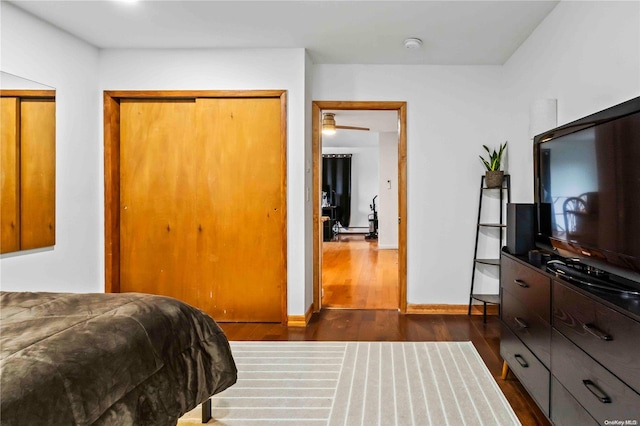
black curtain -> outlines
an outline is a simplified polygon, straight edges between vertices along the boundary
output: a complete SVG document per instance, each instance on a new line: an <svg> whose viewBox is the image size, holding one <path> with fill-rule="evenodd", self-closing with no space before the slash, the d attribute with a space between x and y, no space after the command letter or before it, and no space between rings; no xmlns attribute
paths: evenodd
<svg viewBox="0 0 640 426"><path fill-rule="evenodd" d="M322 183L323 191L327 192L329 201L332 206L336 206L336 219L340 222L343 227L348 228L350 221L351 191L351 154L323 154L323 178Z"/></svg>

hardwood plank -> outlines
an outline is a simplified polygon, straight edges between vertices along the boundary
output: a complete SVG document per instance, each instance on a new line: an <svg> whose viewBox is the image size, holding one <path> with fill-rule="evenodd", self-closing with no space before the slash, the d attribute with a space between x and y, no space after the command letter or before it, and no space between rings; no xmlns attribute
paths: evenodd
<svg viewBox="0 0 640 426"><path fill-rule="evenodd" d="M346 341L471 341L524 426L549 426L550 423L516 378L512 374L505 380L501 378L502 368L502 360L499 354L500 330L500 320L494 316L488 317L485 325L481 316L453 315L405 315L393 310L349 310L327 309L315 314L306 328L293 328L278 324L250 323L225 323L219 324L230 340L273 340Z"/></svg>
<svg viewBox="0 0 640 426"><path fill-rule="evenodd" d="M437 315L401 315L394 311L369 311L365 312L358 310L325 310L314 316L306 328L291 328L279 324L245 323L220 323L231 340L357 340L363 338L379 340L399 341L441 340L464 339L473 341L495 378L501 372L495 370L499 356L499 324L497 318L488 318L487 324L482 324L482 317L461 317ZM507 396L523 424L548 424L541 413L537 413L535 405L515 379L511 378L498 383Z"/></svg>
<svg viewBox="0 0 640 426"><path fill-rule="evenodd" d="M461 305L459 304L409 304L407 307L407 313L414 314L456 314L460 315L468 312L468 304ZM483 315L483 304L474 304L472 307L471 315ZM499 315L499 307L496 305L487 305L487 315Z"/></svg>
<svg viewBox="0 0 640 426"><path fill-rule="evenodd" d="M322 305L327 308L368 309L398 309L398 250L378 250L377 240L365 240L363 235L348 235L339 237L338 241L323 243L323 250L322 287L324 291Z"/></svg>

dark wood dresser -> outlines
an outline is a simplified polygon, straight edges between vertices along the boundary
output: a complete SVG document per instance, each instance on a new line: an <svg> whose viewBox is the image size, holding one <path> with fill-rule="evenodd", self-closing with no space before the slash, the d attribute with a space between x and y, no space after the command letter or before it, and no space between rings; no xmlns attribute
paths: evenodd
<svg viewBox="0 0 640 426"><path fill-rule="evenodd" d="M640 297L624 297L611 292L587 289L573 284L546 271L545 267L530 263L525 257L512 255L503 251L501 255L501 312L502 326L501 355L509 367L554 425L640 425Z"/></svg>

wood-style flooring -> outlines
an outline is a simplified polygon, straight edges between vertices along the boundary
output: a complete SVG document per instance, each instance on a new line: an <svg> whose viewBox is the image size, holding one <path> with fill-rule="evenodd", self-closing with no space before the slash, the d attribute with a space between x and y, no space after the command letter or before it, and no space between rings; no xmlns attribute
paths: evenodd
<svg viewBox="0 0 640 426"><path fill-rule="evenodd" d="M471 341L479 353L523 425L551 425L519 382L510 372L507 380L501 379L502 359L499 354L500 324L498 317L489 316L485 325L481 316L453 315L404 315L392 310L354 310L328 309L314 315L306 328L295 328L277 324L245 323L220 323L229 340L276 340L347 341Z"/></svg>
<svg viewBox="0 0 640 426"><path fill-rule="evenodd" d="M496 316L489 316L485 325L481 315L404 315L397 312L398 304L397 250L377 250L377 241L365 241L363 235L340 235L336 241L323 243L323 307L350 309L325 309L314 315L306 328L295 328L277 324L243 323L224 323L220 324L230 340L296 340L329 341L471 341L474 345L523 425L550 425L548 421L515 377L510 373L506 381L501 378L503 361L499 354L500 336L500 322Z"/></svg>
<svg viewBox="0 0 640 426"><path fill-rule="evenodd" d="M377 240L365 240L364 234L340 234L335 241L323 242L322 279L323 296L321 305L326 308L361 309L398 309L399 304L398 287L398 250L383 249L379 251Z"/></svg>

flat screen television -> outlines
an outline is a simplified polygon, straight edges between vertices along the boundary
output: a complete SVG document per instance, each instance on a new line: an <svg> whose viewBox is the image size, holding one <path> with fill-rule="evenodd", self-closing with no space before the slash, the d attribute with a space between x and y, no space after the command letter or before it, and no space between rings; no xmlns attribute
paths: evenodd
<svg viewBox="0 0 640 426"><path fill-rule="evenodd" d="M551 246L562 257L577 257L583 263L630 280L640 288L640 96L623 103L538 135L534 139L534 166L535 198L537 209L537 246L544 247Z"/></svg>

